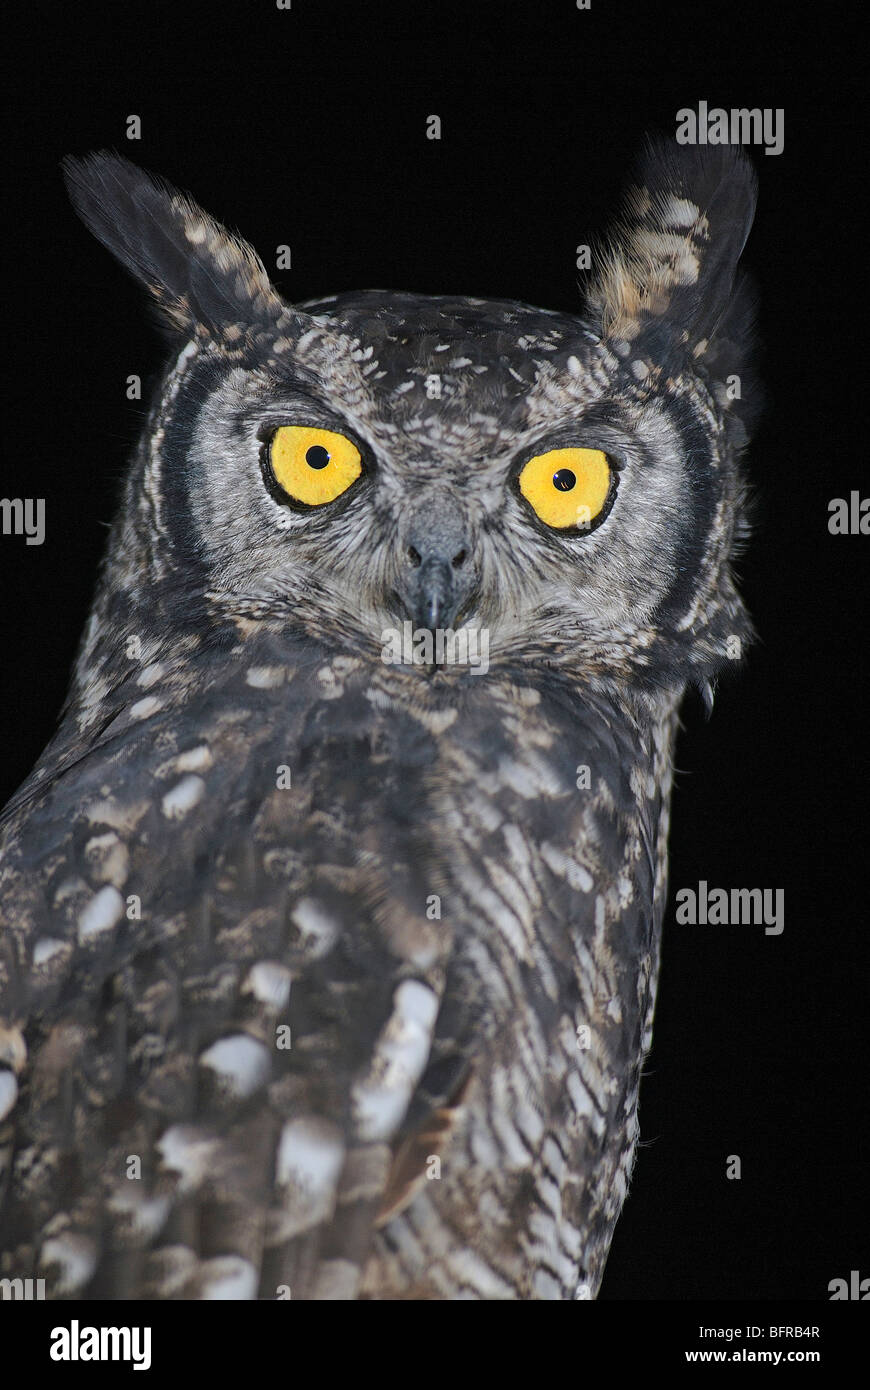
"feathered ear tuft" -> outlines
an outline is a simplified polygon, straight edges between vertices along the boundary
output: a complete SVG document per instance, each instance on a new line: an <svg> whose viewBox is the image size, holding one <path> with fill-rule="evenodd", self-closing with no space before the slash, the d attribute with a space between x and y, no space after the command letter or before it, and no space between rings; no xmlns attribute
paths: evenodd
<svg viewBox="0 0 870 1390"><path fill-rule="evenodd" d="M731 367L721 349L726 338L738 355L751 329L752 305L742 282L736 282L736 268L753 220L756 198L755 174L739 147L721 146L687 147L668 141L649 141L641 161L638 178L627 193L625 210L600 258L588 295L588 311L603 339L631 342L633 356L641 334L656 351L639 353L660 362L678 348L697 359L716 360L716 374Z"/></svg>
<svg viewBox="0 0 870 1390"><path fill-rule="evenodd" d="M288 311L271 285L262 262L249 245L226 230L185 195L113 152L98 152L81 159L66 157L62 167L71 202L86 226L136 279L146 286L173 327L237 344L252 329L271 327Z"/></svg>

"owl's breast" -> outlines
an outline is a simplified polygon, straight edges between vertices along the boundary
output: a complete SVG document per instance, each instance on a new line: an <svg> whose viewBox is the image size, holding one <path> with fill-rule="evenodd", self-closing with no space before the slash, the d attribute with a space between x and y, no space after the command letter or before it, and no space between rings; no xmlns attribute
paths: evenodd
<svg viewBox="0 0 870 1390"><path fill-rule="evenodd" d="M486 678L454 700L421 698L392 675L350 657L306 656L293 662L277 642L265 654L127 697L120 685L89 749L65 732L6 815L0 913L8 931L2 1012L19 1022L28 1061L22 1073L18 1154L49 1155L12 1194L8 1228L20 1251L37 1247L43 1219L61 1211L85 1234L104 1227L97 1194L120 1183L121 1154L147 1151L150 1190L168 1212L175 1198L165 1165L183 1164L180 1193L268 1215L268 1259L249 1248L258 1225L218 1224L216 1239L239 1241L264 1290L277 1269L306 1296L300 1215L280 1214L281 1154L312 1124L340 1187L316 1209L347 1268L363 1258L359 1219L342 1216L342 1163L374 1173L366 1208L376 1229L360 1291L371 1296L564 1297L585 1280L594 1288L627 1179L635 1133L634 1107L657 954L656 858L663 800L654 733L591 703L550 700L532 685ZM192 1178L177 1126L220 1156ZM158 1249L157 1229L136 1236Z"/></svg>

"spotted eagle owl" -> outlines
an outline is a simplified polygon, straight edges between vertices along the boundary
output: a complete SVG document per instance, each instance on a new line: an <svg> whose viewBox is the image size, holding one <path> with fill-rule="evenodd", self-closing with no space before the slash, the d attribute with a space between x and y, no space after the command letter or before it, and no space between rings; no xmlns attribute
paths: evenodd
<svg viewBox="0 0 870 1390"><path fill-rule="evenodd" d="M641 1065L650 1045L663 910L673 736L683 692L693 684L706 695L751 634L731 566L746 525L739 457L747 436L749 297L736 268L754 211L754 175L738 150L653 144L591 278L583 317L500 300L373 291L336 295L294 307L280 298L256 253L181 194L111 153L66 162L71 199L87 226L156 299L175 346L134 457L58 733L2 817L0 996L0 1275L45 1278L51 1296L104 1298L553 1299L595 1296L632 1169Z"/></svg>

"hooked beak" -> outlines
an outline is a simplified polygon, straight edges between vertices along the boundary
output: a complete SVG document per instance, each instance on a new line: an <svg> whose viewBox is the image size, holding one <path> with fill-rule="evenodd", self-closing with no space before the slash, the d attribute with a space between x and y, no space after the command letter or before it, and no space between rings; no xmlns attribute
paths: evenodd
<svg viewBox="0 0 870 1390"><path fill-rule="evenodd" d="M418 630L425 629L434 632L450 630L458 614L465 609L474 591L478 579L472 559L472 544L466 519L456 505L447 505L442 498L434 497L419 507L410 519L401 541L402 550L396 595Z"/></svg>
<svg viewBox="0 0 870 1390"><path fill-rule="evenodd" d="M441 556L433 555L422 562L418 572L413 616L416 628L425 628L434 631L450 627L456 611L454 573L451 563Z"/></svg>

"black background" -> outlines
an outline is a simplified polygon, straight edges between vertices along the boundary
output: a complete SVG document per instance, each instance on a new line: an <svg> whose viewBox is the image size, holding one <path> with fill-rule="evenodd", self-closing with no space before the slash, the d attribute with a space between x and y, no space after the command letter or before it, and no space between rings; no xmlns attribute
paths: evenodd
<svg viewBox="0 0 870 1390"><path fill-rule="evenodd" d="M138 290L80 225L65 200L58 165L61 155L111 146L191 192L206 209L248 238L271 265L279 243L292 246L292 269L275 276L287 299L366 287L492 295L573 312L580 306L574 248L604 229L645 131L674 132L676 110L689 105L784 108L785 148L778 157L750 150L760 178L759 210L744 261L760 288L761 370L767 405L748 460L756 496L754 540L739 566L742 589L761 635L743 672L722 683L710 723L695 697L685 704L671 832L671 891L653 1052L641 1093L642 1146L602 1289L602 1299L827 1298L831 1279L870 1269L862 1170L867 1167L866 620L861 594L870 538L828 534L828 501L867 486L865 431L856 414L866 388L858 268L867 258L860 206L867 177L853 41L835 8L593 0L590 12L562 3L381 5L294 0L288 12L265 0L223 5L159 3L36 7L22 14L5 81L12 117L7 140L3 496L46 498L44 546L2 537L2 800L23 780L54 728L125 465L147 404L126 401L126 376L154 377L165 352ZM703 878L712 886L785 889L785 933L773 938L760 927L677 926L672 893ZM742 1180L725 1180L726 1156L741 1156ZM425 139L427 115L442 117L441 142ZM142 140L126 141L127 115L142 117Z"/></svg>

